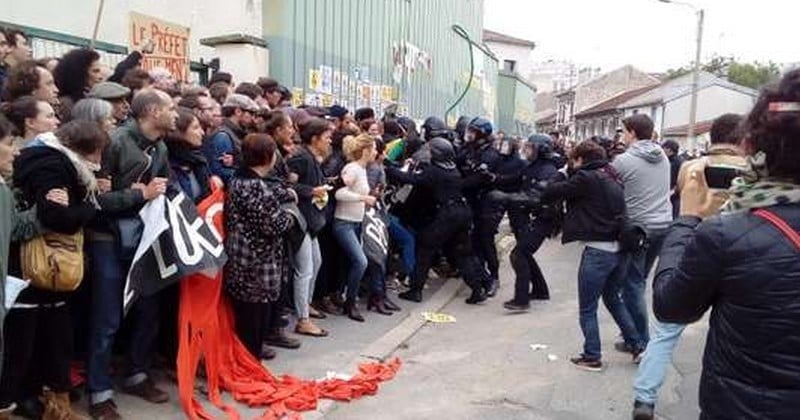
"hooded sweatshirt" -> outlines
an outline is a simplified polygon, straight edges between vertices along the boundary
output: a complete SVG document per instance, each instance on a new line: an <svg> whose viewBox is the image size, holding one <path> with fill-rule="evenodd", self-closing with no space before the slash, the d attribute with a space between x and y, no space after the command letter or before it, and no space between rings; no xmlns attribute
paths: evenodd
<svg viewBox="0 0 800 420"><path fill-rule="evenodd" d="M666 155L658 144L649 140L640 140L630 145L627 151L615 159L612 165L623 181L628 220L632 223L641 225L650 231L668 227L672 220L672 207L670 201L670 164Z"/></svg>

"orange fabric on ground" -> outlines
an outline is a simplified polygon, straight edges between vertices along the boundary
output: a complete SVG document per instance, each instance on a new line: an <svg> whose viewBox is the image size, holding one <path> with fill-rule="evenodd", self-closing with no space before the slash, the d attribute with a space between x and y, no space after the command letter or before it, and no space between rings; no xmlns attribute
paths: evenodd
<svg viewBox="0 0 800 420"><path fill-rule="evenodd" d="M236 337L232 312L227 302L222 295L222 271L211 277L201 272L187 277L180 283L179 346L177 361L177 369L179 397L183 410L189 418L206 420L215 418L205 411L195 396L194 387L199 363L204 360L209 400L224 412L227 418L232 420L241 418L235 408L222 402L221 390L229 391L236 401L255 407L268 407L259 420L300 419L298 412L315 410L320 398L348 401L376 393L379 383L393 378L401 365L400 359L395 358L386 363L366 363L361 365L357 374L347 381L336 379L320 381L304 380L288 375L277 377L252 356ZM224 192L216 188L213 193L198 206L199 213L215 226L222 236L223 227L221 205L224 201Z"/></svg>

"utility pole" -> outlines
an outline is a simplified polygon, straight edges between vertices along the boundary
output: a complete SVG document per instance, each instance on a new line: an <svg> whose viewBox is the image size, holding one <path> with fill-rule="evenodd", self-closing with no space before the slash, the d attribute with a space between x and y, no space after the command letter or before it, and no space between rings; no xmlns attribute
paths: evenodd
<svg viewBox="0 0 800 420"><path fill-rule="evenodd" d="M695 135L695 131L697 115L697 105L699 81L702 42L702 38L704 19L704 9L697 10L697 27L696 50L692 83L692 89L689 122L687 133L691 152L695 156L698 152L698 148L697 139Z"/></svg>

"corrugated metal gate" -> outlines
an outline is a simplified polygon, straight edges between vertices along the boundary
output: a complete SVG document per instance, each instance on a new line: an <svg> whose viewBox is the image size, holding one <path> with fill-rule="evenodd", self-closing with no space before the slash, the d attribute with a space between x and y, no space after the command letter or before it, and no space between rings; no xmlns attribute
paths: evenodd
<svg viewBox="0 0 800 420"><path fill-rule="evenodd" d="M470 48L474 51L475 71L472 88L453 114L484 115L494 119L496 111L497 59L472 46L452 30L454 23L464 27L474 41L481 42L483 0L264 0L264 31L270 46L270 74L302 95L305 102L323 104L340 103L352 109L362 106L382 107L394 101L411 116L421 119L429 115L442 115L464 89L469 79Z"/></svg>

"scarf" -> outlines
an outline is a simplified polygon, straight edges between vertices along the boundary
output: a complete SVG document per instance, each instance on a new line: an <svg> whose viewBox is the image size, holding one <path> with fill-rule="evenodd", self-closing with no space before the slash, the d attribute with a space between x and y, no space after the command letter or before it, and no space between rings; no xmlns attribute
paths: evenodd
<svg viewBox="0 0 800 420"><path fill-rule="evenodd" d="M752 169L743 176L733 180L729 193L729 199L722 208L722 214L744 212L776 205L796 204L800 203L800 185L789 181L770 177L766 170L766 155L761 152L747 158Z"/></svg>
<svg viewBox="0 0 800 420"><path fill-rule="evenodd" d="M101 209L97 200L98 188L97 181L93 171L99 171L100 167L93 163L87 161L73 151L63 145L52 132L39 134L28 146L40 146L53 148L66 156L74 166L81 184L86 188L87 192L85 200L93 205L97 209Z"/></svg>

